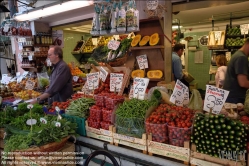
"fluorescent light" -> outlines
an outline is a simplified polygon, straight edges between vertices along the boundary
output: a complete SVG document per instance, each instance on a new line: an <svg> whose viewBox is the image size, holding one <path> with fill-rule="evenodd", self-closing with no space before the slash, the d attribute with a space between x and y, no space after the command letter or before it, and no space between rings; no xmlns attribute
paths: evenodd
<svg viewBox="0 0 249 166"><path fill-rule="evenodd" d="M62 3L53 5L53 6L44 7L43 9L36 10L36 9L28 11L27 13L14 16L14 19L18 21L27 21L27 20L31 21L42 17L45 17L53 15L67 11L68 11L84 7L92 5L94 2L91 0L87 0L89 1L69 1Z"/></svg>
<svg viewBox="0 0 249 166"><path fill-rule="evenodd" d="M183 27L181 26L174 25L173 27L172 25L172 29L177 29L178 27L181 28Z"/></svg>

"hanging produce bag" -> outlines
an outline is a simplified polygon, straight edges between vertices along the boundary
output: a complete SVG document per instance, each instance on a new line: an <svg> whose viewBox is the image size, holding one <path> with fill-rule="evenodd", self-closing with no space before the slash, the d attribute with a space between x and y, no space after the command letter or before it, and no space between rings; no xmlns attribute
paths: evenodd
<svg viewBox="0 0 249 166"><path fill-rule="evenodd" d="M199 91L195 89L193 89L192 92L192 94L189 101L188 108L195 110L202 110L203 106L203 101L202 99Z"/></svg>
<svg viewBox="0 0 249 166"><path fill-rule="evenodd" d="M139 17L138 19L139 14L138 9L137 11L134 7L135 5L135 1L134 4L131 0L129 3L129 8L126 13L126 20L127 28L127 32L131 32L136 31L140 28L138 28L139 24L139 19L138 21Z"/></svg>
<svg viewBox="0 0 249 166"><path fill-rule="evenodd" d="M47 73L48 72L43 72L45 73L37 73L38 83L38 87L42 89L46 88L49 84L49 77Z"/></svg>
<svg viewBox="0 0 249 166"><path fill-rule="evenodd" d="M100 26L99 21L99 9L96 3L95 6L95 12L93 18L92 24L92 28L90 32L91 35L99 35Z"/></svg>
<svg viewBox="0 0 249 166"><path fill-rule="evenodd" d="M126 12L124 6L122 6L120 10L118 12L117 28L117 31L120 33L125 33L126 29Z"/></svg>
<svg viewBox="0 0 249 166"><path fill-rule="evenodd" d="M111 16L110 20L111 24L110 22L111 26L111 30L110 33L116 33L117 31L117 25L118 11L117 13L118 9L116 6L116 3L113 4L113 8L111 12L111 13L110 17Z"/></svg>

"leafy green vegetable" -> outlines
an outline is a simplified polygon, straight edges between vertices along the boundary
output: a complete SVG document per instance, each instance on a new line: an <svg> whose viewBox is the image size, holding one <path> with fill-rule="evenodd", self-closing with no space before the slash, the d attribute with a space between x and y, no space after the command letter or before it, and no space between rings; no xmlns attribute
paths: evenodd
<svg viewBox="0 0 249 166"><path fill-rule="evenodd" d="M16 115L17 116L21 116L30 111L29 110L27 107L27 105L29 104L25 103L20 103L17 108Z"/></svg>
<svg viewBox="0 0 249 166"><path fill-rule="evenodd" d="M3 128L5 124L9 124L14 117L15 116L15 112L13 108L9 106L7 106L4 110L0 112L0 128Z"/></svg>
<svg viewBox="0 0 249 166"><path fill-rule="evenodd" d="M95 49L94 50L94 51L91 57L98 62L105 62L107 58L108 47L106 46L100 46Z"/></svg>
<svg viewBox="0 0 249 166"><path fill-rule="evenodd" d="M44 88L49 85L49 80L46 78L39 78L38 80L39 82L39 86L42 88Z"/></svg>

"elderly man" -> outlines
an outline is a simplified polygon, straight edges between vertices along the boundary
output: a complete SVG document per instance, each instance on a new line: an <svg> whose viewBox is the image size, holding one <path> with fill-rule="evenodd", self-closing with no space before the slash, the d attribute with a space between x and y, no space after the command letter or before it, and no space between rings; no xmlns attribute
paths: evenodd
<svg viewBox="0 0 249 166"><path fill-rule="evenodd" d="M48 51L48 57L52 64L53 64L53 68L52 73L50 77L50 84L48 88L44 93L35 99L31 102L33 104L42 100L49 98L49 104L50 104L55 101L62 102L63 102L70 98L73 93L72 81L72 77L70 69L67 64L63 61L63 53L62 49L58 46L53 46L55 47L51 47Z"/></svg>

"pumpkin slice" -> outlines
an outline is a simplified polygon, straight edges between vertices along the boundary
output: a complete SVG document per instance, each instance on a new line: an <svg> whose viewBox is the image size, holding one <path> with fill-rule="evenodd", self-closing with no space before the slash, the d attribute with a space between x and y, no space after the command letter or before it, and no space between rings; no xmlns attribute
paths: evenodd
<svg viewBox="0 0 249 166"><path fill-rule="evenodd" d="M155 33L151 35L149 43L150 46L154 46L158 44L160 39L159 36L159 34L157 33Z"/></svg>
<svg viewBox="0 0 249 166"><path fill-rule="evenodd" d="M147 77L149 78L153 78L158 79L162 78L163 74L161 70L151 70L147 72Z"/></svg>
<svg viewBox="0 0 249 166"><path fill-rule="evenodd" d="M137 34L139 35L136 35L133 39L131 43L132 48L133 47L137 46L141 39L141 35Z"/></svg>
<svg viewBox="0 0 249 166"><path fill-rule="evenodd" d="M150 39L150 36L144 36L140 42L139 41L139 46L143 46L147 45Z"/></svg>
<svg viewBox="0 0 249 166"><path fill-rule="evenodd" d="M137 77L142 78L146 77L145 76L144 70L138 70L140 69L132 71L131 77L133 78Z"/></svg>

